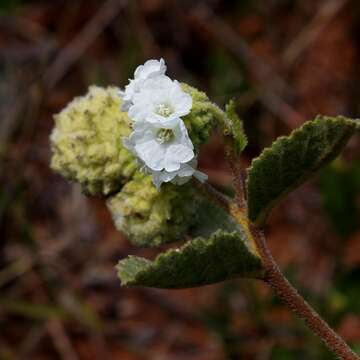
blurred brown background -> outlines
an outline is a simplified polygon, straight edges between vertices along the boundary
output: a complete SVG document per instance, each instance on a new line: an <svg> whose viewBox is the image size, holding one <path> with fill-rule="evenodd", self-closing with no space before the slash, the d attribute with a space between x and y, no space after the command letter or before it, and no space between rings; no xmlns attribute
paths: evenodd
<svg viewBox="0 0 360 360"><path fill-rule="evenodd" d="M48 138L53 125L52 115L60 110L75 96L84 94L90 84L124 86L136 67L147 59L165 57L170 76L205 90L214 101L221 105L235 96L250 140L243 157L244 167L278 136L287 133L318 113L359 117L360 67L360 4L358 0L276 0L200 1L170 0L44 1L0 0L0 359L87 359L207 359L334 359L310 332L284 308L263 284L252 281L233 281L196 289L173 291L121 288L114 267L117 261L130 253L153 257L158 251L134 248L115 229L102 200L85 198L78 187L70 184L49 169L50 151ZM314 180L289 196L274 212L267 230L270 246L282 268L307 299L356 349L360 352L360 230L359 226L360 162L360 137L354 137L341 157ZM201 152L200 168L209 174L212 185L226 190L230 183L230 174L223 158L221 137L216 133Z"/></svg>

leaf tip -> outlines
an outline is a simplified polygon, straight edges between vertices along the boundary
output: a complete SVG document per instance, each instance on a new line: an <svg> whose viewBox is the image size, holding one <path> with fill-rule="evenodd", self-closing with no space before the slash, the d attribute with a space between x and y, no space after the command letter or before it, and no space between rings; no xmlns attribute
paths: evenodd
<svg viewBox="0 0 360 360"><path fill-rule="evenodd" d="M116 267L117 272L121 282L122 287L123 286L136 285L138 274L145 270L151 265L151 261L147 260L147 259L131 255L119 261Z"/></svg>

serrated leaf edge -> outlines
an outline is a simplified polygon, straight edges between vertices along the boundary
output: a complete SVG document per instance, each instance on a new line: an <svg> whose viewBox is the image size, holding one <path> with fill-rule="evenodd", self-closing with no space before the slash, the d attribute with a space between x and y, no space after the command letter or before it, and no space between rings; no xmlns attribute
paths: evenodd
<svg viewBox="0 0 360 360"><path fill-rule="evenodd" d="M252 160L251 165L247 169L246 189L248 189L248 185L250 177L250 174L253 168L266 157L270 156L274 147L279 146L278 144L285 141L290 141L297 136L307 128L316 122L320 123L325 117L326 121L331 121L335 122L340 120L347 124L352 126L354 131L360 130L360 119L349 119L342 116L338 116L333 118L325 116L319 115L313 120L307 121L299 128L294 130L290 135L286 135L278 137L269 147L264 148L260 155ZM295 182L293 186L289 188L285 191L277 198L270 202L266 208L262 211L262 215L257 218L256 220L252 221L254 225L258 226L258 227L263 225L269 213L276 203L277 203L288 194L292 191L308 177L308 175L314 172L310 170L305 172L303 176L299 178L297 182ZM329 155L327 152L323 158ZM352 134L353 133L349 134L349 139Z"/></svg>
<svg viewBox="0 0 360 360"><path fill-rule="evenodd" d="M249 246L248 241L244 240L241 233L236 231L232 232L224 232L221 230L214 232L211 237L207 239L200 237L195 238L187 242L179 248L170 249L163 253L161 253L152 261L144 258L131 255L119 261L119 263L115 266L123 286L127 286L136 285L137 279L143 274L153 267L155 268L160 265L163 259L169 257L173 255L181 255L188 250L186 249L193 246L196 243L203 242L205 246L209 246L213 245L217 241L219 237L230 236L237 237L238 241L242 241L249 252L259 259L259 265L261 265L261 259L259 256L257 250L255 253L253 246ZM125 267L124 264L131 261L136 260L140 262L143 262L144 268L140 271L135 274L135 276L131 275L126 271L124 271ZM253 276L261 270L255 271L249 271L247 277L254 277L259 278L262 276ZM233 277L236 277L236 274L233 274Z"/></svg>

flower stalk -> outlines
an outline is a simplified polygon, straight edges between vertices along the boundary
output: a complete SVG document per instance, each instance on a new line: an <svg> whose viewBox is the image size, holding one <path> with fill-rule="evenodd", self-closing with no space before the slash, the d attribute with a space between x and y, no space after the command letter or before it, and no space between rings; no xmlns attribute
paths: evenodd
<svg viewBox="0 0 360 360"><path fill-rule="evenodd" d="M228 162L230 166L233 177L233 186L235 190L235 194L236 200L238 206L241 211L245 211L246 207L245 193L244 188L244 183L241 174L240 162L235 153L233 143L233 139L229 136L225 136L225 152Z"/></svg>
<svg viewBox="0 0 360 360"><path fill-rule="evenodd" d="M293 287L282 273L274 259L267 245L263 232L257 229L253 228L252 231L256 244L265 267L265 276L264 280L276 293L285 305L301 319L302 319L313 332L322 339L322 340L333 353L337 355L338 358L344 360L358 360L360 359L351 349L346 343L320 316L303 298L294 287Z"/></svg>
<svg viewBox="0 0 360 360"><path fill-rule="evenodd" d="M249 223L249 229L263 263L265 270L265 274L262 280L270 286L285 305L296 315L306 323L308 327L312 330L339 359L344 360L359 360L360 358L357 354L355 354L349 346L327 323L306 301L290 283L281 271L279 267L274 259L268 246L266 240L263 230L255 227ZM234 175L234 185L236 189L236 197L240 212L243 212L245 199L244 201L243 183L240 171L232 155L228 156Z"/></svg>

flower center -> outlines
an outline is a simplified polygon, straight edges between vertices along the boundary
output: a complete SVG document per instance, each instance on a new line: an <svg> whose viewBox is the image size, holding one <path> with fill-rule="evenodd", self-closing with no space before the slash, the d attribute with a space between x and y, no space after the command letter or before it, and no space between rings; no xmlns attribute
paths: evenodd
<svg viewBox="0 0 360 360"><path fill-rule="evenodd" d="M159 104L158 104L155 111L156 111L157 114L164 117L168 117L173 113L173 109L172 108L169 104L163 103Z"/></svg>
<svg viewBox="0 0 360 360"><path fill-rule="evenodd" d="M169 129L161 129L157 131L156 139L158 142L158 143L162 144L170 142L174 137L174 135L173 130Z"/></svg>

